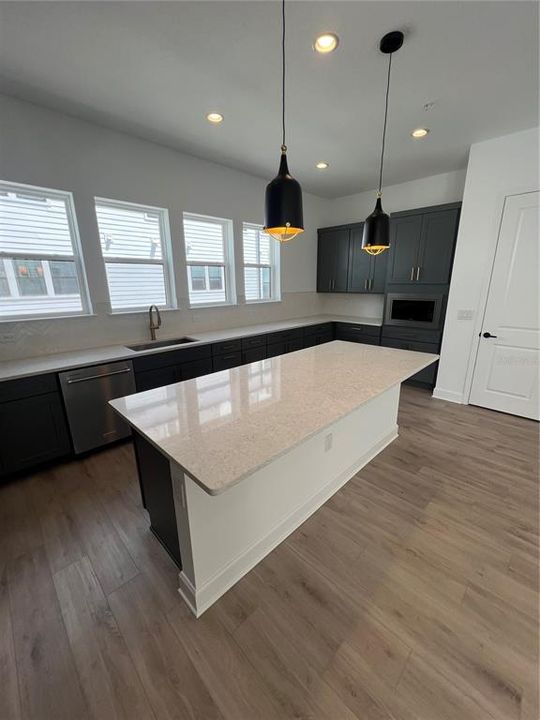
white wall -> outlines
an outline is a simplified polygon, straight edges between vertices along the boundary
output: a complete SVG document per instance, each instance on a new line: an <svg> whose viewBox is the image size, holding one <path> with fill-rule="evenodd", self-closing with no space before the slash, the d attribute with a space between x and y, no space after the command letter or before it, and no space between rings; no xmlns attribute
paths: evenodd
<svg viewBox="0 0 540 720"><path fill-rule="evenodd" d="M385 187L383 191L383 208L387 213L459 201L462 199L465 180L465 169L436 175ZM373 211L376 199L376 190L372 190L335 199L331 203L328 215L329 220L328 225L335 225L364 220Z"/></svg>
<svg viewBox="0 0 540 720"><path fill-rule="evenodd" d="M460 402L468 402L482 319L495 252L505 196L539 190L538 149L538 129L532 129L471 145L446 319L437 384L433 395L440 398ZM472 320L459 320L459 310L473 311Z"/></svg>
<svg viewBox="0 0 540 720"><path fill-rule="evenodd" d="M183 253L182 211L187 211L229 218L234 221L237 288L239 296L243 295L241 236L242 221L261 222L266 180L186 155L162 146L92 124L28 103L0 95L0 177L6 180L65 190L73 193L95 316L90 317L2 323L0 330L0 356L4 359L145 339L148 335L146 314L109 315L106 281L99 245L99 239L94 210L94 197L98 196L169 208L176 284L180 310L163 312L162 337L222 327L230 327L320 313L320 299L316 292L316 228L326 223L326 211L329 201L304 193L305 234L282 248L282 302L259 305L244 305L242 296L238 307L188 310L187 281L180 259Z"/></svg>
<svg viewBox="0 0 540 720"><path fill-rule="evenodd" d="M391 212L460 201L463 195L463 188L465 181L465 170L459 170L390 186L384 189L383 198L383 207L386 212ZM383 314L384 295L362 295L330 294L322 296L321 307L324 313L380 318ZM373 210L377 192L373 190L332 200L325 215L327 219L326 225L337 225L364 220Z"/></svg>

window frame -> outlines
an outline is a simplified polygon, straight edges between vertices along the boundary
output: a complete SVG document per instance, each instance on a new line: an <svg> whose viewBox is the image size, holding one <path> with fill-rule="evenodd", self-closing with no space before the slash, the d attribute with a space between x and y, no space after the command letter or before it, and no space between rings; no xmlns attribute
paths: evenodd
<svg viewBox="0 0 540 720"><path fill-rule="evenodd" d="M244 295L246 304L261 304L275 302L281 302L281 243L270 236L270 263L246 263L244 259L244 229L249 228L254 229L259 232L263 230L263 226L257 223L242 221L242 261L244 273ZM245 268L255 268L260 270L267 267L270 271L270 298L247 299L245 287ZM260 260L260 250L258 250L258 255Z"/></svg>
<svg viewBox="0 0 540 720"><path fill-rule="evenodd" d="M188 294L188 303L190 309L233 306L237 304L237 299L235 277L234 250L234 236L233 221L229 219L184 211L182 217L182 225ZM194 221L209 222L221 225L223 229L224 247L224 262L209 261L205 262L188 260L186 243L185 222L186 218ZM225 301L193 303L191 297L191 292L210 292L208 267L223 267ZM208 288L203 291L192 291L191 270L192 266L205 268L205 280L208 284Z"/></svg>
<svg viewBox="0 0 540 720"><path fill-rule="evenodd" d="M73 311L65 310L56 311L49 309L41 313L33 313L5 315L0 313L0 322L14 322L44 319L57 319L69 317L79 317L93 315L93 310L89 290L76 213L73 192L55 189L4 180L0 179L0 192L12 192L30 195L35 195L43 199L51 198L63 201L66 209L66 216L72 247L72 255L62 255L57 253L13 252L3 251L0 247L0 260L34 260L48 263L42 267L46 276L46 285L49 290L52 285L49 262L53 261L73 262L75 266L81 304L81 309ZM13 269L11 264L4 262L8 285L12 288L12 279L10 275ZM35 297L56 297L56 292L51 295L46 294Z"/></svg>
<svg viewBox="0 0 540 720"><path fill-rule="evenodd" d="M168 208L161 207L95 196L94 201L94 210L98 231L98 239L107 288L109 313L114 315L145 312L149 309L146 305L117 308L112 308L111 296L106 267L107 264L162 265L163 269L166 304L157 306L163 311L178 309L174 277L172 249L169 214ZM120 256L104 256L103 251L97 213L98 202L112 208L131 209L143 212L158 213L159 221L161 245L161 259L128 257Z"/></svg>

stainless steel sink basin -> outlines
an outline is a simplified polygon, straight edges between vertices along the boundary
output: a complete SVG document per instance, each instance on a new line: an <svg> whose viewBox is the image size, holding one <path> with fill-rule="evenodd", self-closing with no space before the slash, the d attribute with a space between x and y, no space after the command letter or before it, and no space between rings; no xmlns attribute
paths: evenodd
<svg viewBox="0 0 540 720"><path fill-rule="evenodd" d="M150 342L127 346L126 347L134 351L141 351L164 347L180 345L188 343L195 342L195 339L187 337L184 337L175 339L159 341L150 341Z"/></svg>

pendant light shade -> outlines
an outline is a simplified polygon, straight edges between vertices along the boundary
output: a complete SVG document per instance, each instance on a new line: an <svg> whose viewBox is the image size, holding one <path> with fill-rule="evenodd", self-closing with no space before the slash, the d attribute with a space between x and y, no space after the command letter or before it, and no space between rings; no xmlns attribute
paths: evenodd
<svg viewBox="0 0 540 720"><path fill-rule="evenodd" d="M381 198L377 197L375 208L371 215L367 217L364 223L362 244L362 248L371 255L377 255L389 248L389 215L384 212L382 208Z"/></svg>
<svg viewBox="0 0 540 720"><path fill-rule="evenodd" d="M287 161L286 146L282 146L282 151L278 175L267 185L265 197L265 231L281 242L291 240L304 230L303 223L302 191L299 183L289 173Z"/></svg>
<svg viewBox="0 0 540 720"><path fill-rule="evenodd" d="M265 214L264 231L280 242L285 242L291 240L304 231L303 218L302 193L299 182L290 175L287 160L287 148L285 142L285 81L286 77L285 52L285 0L282 0L282 135L281 156L278 174L266 187L265 200Z"/></svg>
<svg viewBox="0 0 540 720"><path fill-rule="evenodd" d="M389 94L392 59L392 54L401 48L404 37L402 32L394 31L387 34L381 39L379 47L381 52L389 55L389 59L385 100L385 107L379 173L379 183L375 208L373 212L365 221L363 230L362 249L372 255L377 255L388 249L390 245L390 231L389 216L383 211L381 199L382 195L383 173Z"/></svg>

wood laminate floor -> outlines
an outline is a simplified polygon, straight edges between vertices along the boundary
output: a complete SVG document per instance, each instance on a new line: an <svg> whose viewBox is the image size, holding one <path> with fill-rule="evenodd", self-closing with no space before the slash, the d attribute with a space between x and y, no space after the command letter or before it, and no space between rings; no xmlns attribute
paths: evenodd
<svg viewBox="0 0 540 720"><path fill-rule="evenodd" d="M337 720L538 720L537 685L538 637L538 511L537 424L529 421L480 409L432 400L427 392L405 387L400 408L400 437L198 620L194 620L177 594L176 568L150 532L140 500L131 446L124 445L14 481L0 488L0 719L131 720L275 720L286 718Z"/></svg>

